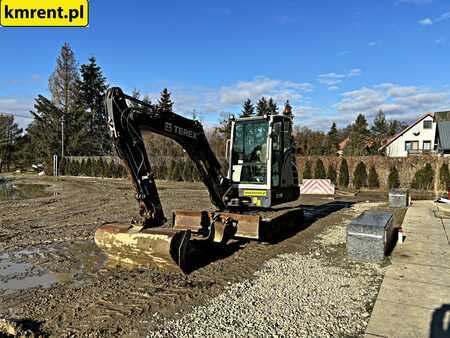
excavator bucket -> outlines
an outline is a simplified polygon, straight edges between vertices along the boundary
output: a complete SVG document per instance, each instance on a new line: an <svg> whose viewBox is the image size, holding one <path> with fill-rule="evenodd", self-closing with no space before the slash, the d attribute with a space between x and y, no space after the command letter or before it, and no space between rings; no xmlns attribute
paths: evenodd
<svg viewBox="0 0 450 338"><path fill-rule="evenodd" d="M129 224L113 223L109 223L98 228L95 234L95 242L100 249L105 252L108 257L113 260L126 265L149 267L157 267L171 271L180 271L185 272L186 268L186 254L191 234L189 230L185 231L160 227L156 228L136 229Z"/></svg>
<svg viewBox="0 0 450 338"><path fill-rule="evenodd" d="M216 213L204 211L174 211L173 227L142 228L120 223L113 223L105 224L98 228L95 234L95 241L97 245L110 259L129 266L157 267L170 271L180 271L188 274L199 262L194 261L199 258L198 253L213 243L224 245L231 237L236 237L257 239L259 235L259 229L261 220L259 215L244 215L220 212Z"/></svg>

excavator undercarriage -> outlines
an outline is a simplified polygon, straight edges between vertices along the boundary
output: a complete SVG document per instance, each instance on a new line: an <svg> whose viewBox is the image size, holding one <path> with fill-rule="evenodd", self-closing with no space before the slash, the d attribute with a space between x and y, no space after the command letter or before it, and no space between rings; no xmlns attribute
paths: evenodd
<svg viewBox="0 0 450 338"><path fill-rule="evenodd" d="M127 169L136 191L136 198L139 204L140 220L127 223L107 223L98 228L95 235L95 243L111 258L122 263L143 266L157 266L168 270L179 269L186 273L191 271L191 260L201 248L226 244L231 238L243 238L261 240L262 218L258 211L269 210L275 205L295 200L299 197L297 170L294 163L291 119L283 115L274 115L237 119L231 118L231 138L227 143L226 151L229 168L227 176L222 175L221 166L210 146L200 123L136 99L123 93L120 88L110 88L106 94L105 105L108 115L108 123L117 152ZM180 144L194 163L216 209L212 211L177 210L173 212L172 223L167 225L141 132L152 132L169 138Z"/></svg>

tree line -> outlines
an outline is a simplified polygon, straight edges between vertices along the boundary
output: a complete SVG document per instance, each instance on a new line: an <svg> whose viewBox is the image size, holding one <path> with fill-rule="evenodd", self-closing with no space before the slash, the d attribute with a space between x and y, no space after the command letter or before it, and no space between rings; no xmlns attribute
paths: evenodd
<svg viewBox="0 0 450 338"><path fill-rule="evenodd" d="M103 104L104 96L109 86L101 68L94 56L90 57L85 64L79 64L69 44L65 43L62 47L54 69L48 80L49 96L38 95L35 99L31 122L24 132L20 129L12 116L0 115L0 172L16 167L23 168L29 167L33 163L44 163L46 168L50 170L53 155L57 154L61 159L65 156L92 156L115 155L108 129L106 112ZM296 153L300 155L337 155L340 149L344 155L368 155L376 153L384 140L400 131L406 125L396 120L387 120L384 113L380 110L370 126L363 114L359 114L354 122L339 130L334 122L328 132L315 131L297 124L294 131L294 138L296 146ZM294 118L293 109L288 100L281 111L272 97L262 97L254 103L250 98L244 101L241 110L236 115L240 117L261 116L268 114L284 114ZM185 158L185 154L179 145L171 140L155 134L143 134L148 153L158 157ZM224 158L225 144L230 134L229 116L225 116L216 127L206 131L211 146L218 158ZM169 89L164 89L155 105L162 111L173 111L173 103ZM141 94L136 88L131 95L136 98L140 99L147 103L152 103L148 96ZM191 118L198 119L198 114L194 111Z"/></svg>
<svg viewBox="0 0 450 338"><path fill-rule="evenodd" d="M318 131L314 131L307 127L297 126L294 133L294 137L297 147L297 154L306 156L319 155L337 155L339 151L343 156L362 156L378 154L380 148L386 140L395 135L407 127L407 123L396 120L388 120L381 109L375 116L371 125L367 121L366 117L362 114L358 114L355 121L342 128L338 129L336 123L333 122L328 132Z"/></svg>
<svg viewBox="0 0 450 338"><path fill-rule="evenodd" d="M304 179L330 179L332 183L343 189L350 187L350 174L347 161L344 157L340 163L339 168L331 162L326 169L322 160L319 157L314 164L309 159L305 162L301 176ZM375 189L380 188L380 182L376 167L372 164L368 169L365 163L360 161L356 166L352 174L352 182L351 186L356 189L366 188ZM411 183L410 188L421 190L434 190L435 171L430 163L426 163L423 167L417 170ZM437 181L439 189L446 190L450 188L450 172L448 163L443 163L440 167L438 172ZM392 166L389 171L387 186L390 189L400 188L401 184L400 176L396 167Z"/></svg>

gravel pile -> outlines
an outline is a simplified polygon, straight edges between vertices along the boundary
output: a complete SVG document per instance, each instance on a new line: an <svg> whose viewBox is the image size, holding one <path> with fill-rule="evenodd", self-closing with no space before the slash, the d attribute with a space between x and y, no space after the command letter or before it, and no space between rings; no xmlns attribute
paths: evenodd
<svg viewBox="0 0 450 338"><path fill-rule="evenodd" d="M320 249L307 255L295 253L281 255L267 262L253 279L232 285L221 295L209 301L206 305L197 307L178 319L167 322L164 328L157 332L150 332L149 337L192 337L283 336L318 337L338 337L362 335L368 323L372 306L382 280L382 269L373 264L353 263L346 260L341 254L336 265L336 257L329 257L329 250ZM338 245L345 239L344 225L331 228L319 242ZM352 213L362 211L353 209Z"/></svg>

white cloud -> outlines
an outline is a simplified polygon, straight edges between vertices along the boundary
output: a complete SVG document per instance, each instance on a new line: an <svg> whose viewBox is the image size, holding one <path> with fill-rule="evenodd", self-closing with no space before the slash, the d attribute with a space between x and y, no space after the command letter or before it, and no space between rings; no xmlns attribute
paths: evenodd
<svg viewBox="0 0 450 338"><path fill-rule="evenodd" d="M296 108L294 106L294 116L297 116L302 117L307 115L316 113L320 111L320 108L312 106L303 106L301 105Z"/></svg>
<svg viewBox="0 0 450 338"><path fill-rule="evenodd" d="M317 81L322 84L327 86L329 90L335 90L339 89L338 85L342 83L344 79L352 77L360 76L362 73L361 69L357 68L353 68L349 72L345 74L341 74L333 72L329 73L321 74L318 76Z"/></svg>
<svg viewBox="0 0 450 338"><path fill-rule="evenodd" d="M300 100L302 96L301 92L307 92L312 91L313 87L310 83L295 83L297 82L278 80L261 77L255 79L252 81L241 81L229 86L221 87L218 92L219 98L219 102L223 105L238 105L248 98L256 100L263 96L271 97L277 101L284 101L287 99L294 101Z"/></svg>
<svg viewBox="0 0 450 338"><path fill-rule="evenodd" d="M313 85L306 82L298 82L266 78L267 77L258 77L250 81L239 81L228 86L224 86L217 88L210 88L195 86L188 88L181 86L170 86L172 92L172 96L175 103L174 107L177 112L182 113L189 113L195 110L202 113L217 113L225 111L237 111L245 100L249 98L255 103L262 97L273 98L280 106L288 99L294 106L304 99L304 94L313 91ZM159 93L148 93L148 95L154 103L159 98Z"/></svg>
<svg viewBox="0 0 450 338"><path fill-rule="evenodd" d="M355 68L357 69L354 69L350 70L350 71L347 75L347 77L351 77L360 76L362 72L361 69Z"/></svg>
<svg viewBox="0 0 450 338"><path fill-rule="evenodd" d="M31 120L31 114L29 112L33 109L34 101L30 99L21 99L13 97L0 97L0 113L6 113L16 115L15 119L21 128L25 128ZM22 116L16 116L20 114ZM30 118L27 118L28 115Z"/></svg>
<svg viewBox="0 0 450 338"><path fill-rule="evenodd" d="M435 91L427 88L412 86L402 86L394 84L383 84L378 86L368 87L363 87L357 90L347 92L342 94L343 98L338 102L334 106L341 115L352 117L359 113L363 113L370 118L375 115L378 110L382 109L388 117L394 117L400 119L407 120L416 118L421 114L425 112L432 111L445 110L450 108L450 91Z"/></svg>
<svg viewBox="0 0 450 338"><path fill-rule="evenodd" d="M378 44L377 43L376 41L372 41L368 43L368 46L370 47L374 47Z"/></svg>
<svg viewBox="0 0 450 338"><path fill-rule="evenodd" d="M433 24L433 23L432 19L431 19L427 17L428 18L425 18L421 20L418 21L419 24L423 26L429 26Z"/></svg>
<svg viewBox="0 0 450 338"><path fill-rule="evenodd" d="M328 73L324 74L320 74L318 78L318 82L325 85L329 87L336 86L336 85L341 83L343 78L345 78L345 75L341 74L333 73Z"/></svg>
<svg viewBox="0 0 450 338"><path fill-rule="evenodd" d="M434 19L427 17L423 19L418 21L419 24L423 26L430 26L434 24L435 23L437 23L450 19L450 10L449 12L445 12L443 13L439 16Z"/></svg>

